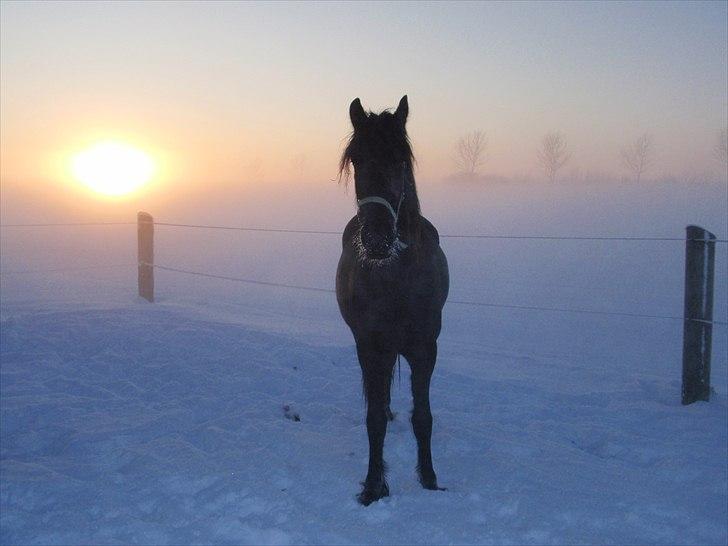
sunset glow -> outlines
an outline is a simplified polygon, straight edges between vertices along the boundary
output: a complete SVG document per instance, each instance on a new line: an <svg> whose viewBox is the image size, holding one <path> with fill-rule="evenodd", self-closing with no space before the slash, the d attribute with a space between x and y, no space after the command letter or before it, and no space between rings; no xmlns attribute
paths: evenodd
<svg viewBox="0 0 728 546"><path fill-rule="evenodd" d="M109 196L119 196L129 194L145 184L151 179L155 169L154 162L149 155L138 149L124 143L109 141L97 143L75 155L72 159L71 166L74 177L79 181L95 192Z"/></svg>

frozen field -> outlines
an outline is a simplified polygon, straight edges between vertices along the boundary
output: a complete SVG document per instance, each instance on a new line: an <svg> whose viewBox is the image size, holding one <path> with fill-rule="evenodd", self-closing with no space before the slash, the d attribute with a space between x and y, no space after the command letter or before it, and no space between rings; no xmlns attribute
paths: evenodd
<svg viewBox="0 0 728 546"><path fill-rule="evenodd" d="M136 299L133 225L102 231L4 232L0 348L1 443L0 540L3 544L301 544L414 544L725 544L728 539L726 328L714 327L713 385L716 391L710 403L680 406L682 322L483 308L447 304L432 390L434 461L443 492L422 491L415 477L416 446L409 425L409 372L405 361L393 387L394 422L389 426L385 449L392 496L365 509L354 501L367 464L367 442L358 366L351 337L338 315L333 295L252 286L158 271L155 305ZM485 244L445 240L452 273L452 299L680 315L682 303L682 244L626 245L495 241ZM338 250L338 239L165 230L157 233L158 263L230 275L330 288ZM640 232L681 237L682 217L669 224L644 211L622 212L621 224L612 218L613 232L640 230L639 217L648 216ZM494 231L499 221L439 218L440 229ZM725 320L725 245L717 257L716 319ZM127 264L107 269L49 273L22 273L52 265ZM525 229L547 233L566 233L563 225L547 216ZM515 232L517 223L501 216L504 231ZM720 237L724 219L713 216Z"/></svg>
<svg viewBox="0 0 728 546"><path fill-rule="evenodd" d="M395 419L389 428L386 447L392 497L365 509L353 499L366 468L367 446L358 370L352 345L320 346L239 325L195 318L170 306L137 304L114 309L62 311L4 309L2 327L2 544L247 543L253 544L346 543L647 543L724 544L726 537L726 396L720 385L712 402L680 407L678 377L606 365L594 370L562 353L543 356L501 352L475 340L467 346L444 338L431 396L436 420L433 441L436 466L446 493L421 490L414 475L415 446L408 422L408 371L393 386Z"/></svg>

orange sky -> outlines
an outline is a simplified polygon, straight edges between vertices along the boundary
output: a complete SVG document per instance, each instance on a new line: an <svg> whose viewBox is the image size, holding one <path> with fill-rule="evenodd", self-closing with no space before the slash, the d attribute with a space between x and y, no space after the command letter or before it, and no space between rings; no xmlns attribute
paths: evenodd
<svg viewBox="0 0 728 546"><path fill-rule="evenodd" d="M0 180L8 197L19 188L34 186L41 196L80 188L69 176L69 157L99 138L126 141L151 153L160 165L151 193L186 191L196 195L242 185L300 182L327 184L334 178L342 140L348 133L347 104L356 96L374 110L395 105L403 93L410 95L410 128L421 178L437 180L454 173L453 147L458 137L476 128L486 132L490 144L483 173L505 176L539 176L536 151L542 134L555 129L564 132L573 157L565 171L620 174L619 149L646 131L653 135L657 154L652 176L719 171L711 150L728 114L726 82L726 3L646 4L375 4L355 4L115 3L3 2L2 10L0 94Z"/></svg>

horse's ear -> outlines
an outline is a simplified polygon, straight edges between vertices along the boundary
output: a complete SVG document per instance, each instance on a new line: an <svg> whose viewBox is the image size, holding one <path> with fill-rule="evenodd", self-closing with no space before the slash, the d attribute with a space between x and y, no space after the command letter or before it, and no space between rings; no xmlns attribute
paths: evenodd
<svg viewBox="0 0 728 546"><path fill-rule="evenodd" d="M408 100L407 95L404 95L400 101L395 113L396 117L404 127L408 116Z"/></svg>
<svg viewBox="0 0 728 546"><path fill-rule="evenodd" d="M349 109L350 119L355 130L359 129L363 125L367 118L367 116L362 106L359 98L355 98L352 102Z"/></svg>

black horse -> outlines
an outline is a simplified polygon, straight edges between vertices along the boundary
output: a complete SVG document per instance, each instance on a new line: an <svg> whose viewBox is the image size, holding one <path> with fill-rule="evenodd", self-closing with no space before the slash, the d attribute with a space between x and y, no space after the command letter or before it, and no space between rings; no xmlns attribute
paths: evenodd
<svg viewBox="0 0 728 546"><path fill-rule="evenodd" d="M432 224L421 215L413 172L413 156L405 126L408 114L408 103L405 95L394 112L366 113L357 97L351 104L349 112L354 131L340 161L340 176L347 178L353 164L358 213L348 222L343 235L343 250L337 269L336 292L341 314L353 333L362 373L367 412L366 422L369 440L369 461L368 472L358 499L361 504L367 505L389 494L383 458L383 447L390 410L390 390L395 362L401 354L410 364L413 402L412 423L418 446L418 475L423 488L439 490L432 463L431 448L432 417L429 400L430 381L437 357L437 340L441 327L441 313L449 290L449 276L446 258L439 245L439 236Z"/></svg>

